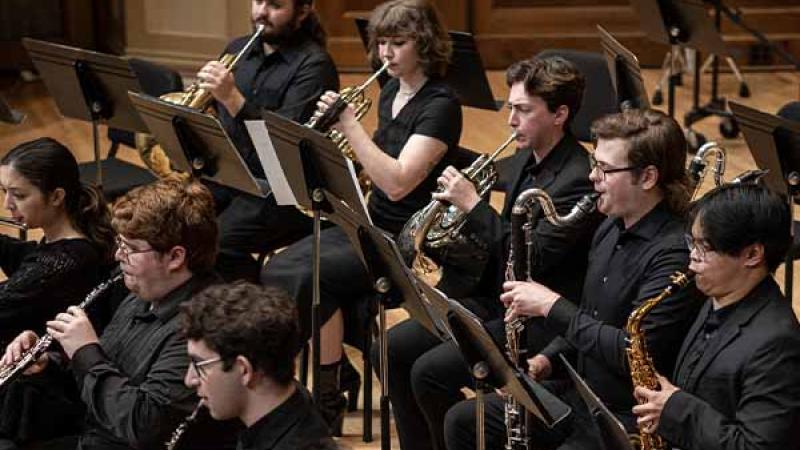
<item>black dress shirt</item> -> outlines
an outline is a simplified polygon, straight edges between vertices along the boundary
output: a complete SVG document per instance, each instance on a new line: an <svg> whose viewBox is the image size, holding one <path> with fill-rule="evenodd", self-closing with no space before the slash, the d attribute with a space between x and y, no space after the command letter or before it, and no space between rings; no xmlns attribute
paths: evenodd
<svg viewBox="0 0 800 450"><path fill-rule="evenodd" d="M681 367L676 368L677 377L681 379L686 379L694 375L694 370L705 352L708 348L709 342L716 335L718 330L737 307L739 303L738 302L719 309L709 308L703 322L701 331L696 334L686 354L686 358Z"/></svg>
<svg viewBox="0 0 800 450"><path fill-rule="evenodd" d="M583 291L583 297L579 307L563 298L556 301L547 318L547 325L563 336L555 340L542 352L557 366L559 352L577 360L578 370L604 403L632 430L636 429L631 409L634 404L633 389L626 356L627 334L624 328L630 313L644 301L660 294L670 282L670 276L677 271L686 271L689 253L684 241L684 220L669 211L663 201L630 228L625 229L620 219L609 218L597 229L590 252L589 265ZM678 350L688 328L694 319L701 303L690 300L697 294L689 288L665 299L644 318L643 323L648 349L659 373L671 373Z"/></svg>
<svg viewBox="0 0 800 450"><path fill-rule="evenodd" d="M309 119L316 107L316 102L325 90L338 90L338 75L334 64L327 52L304 34L285 44L267 56L262 45L259 41L239 62L234 72L234 76L237 87L245 99L245 104L236 116L232 117L221 103L217 105L218 117L253 174L258 178L264 178L263 169L244 125L244 120L260 118L261 110L272 111L294 121L302 123ZM225 53L239 53L251 36L244 36L233 41L225 48Z"/></svg>
<svg viewBox="0 0 800 450"><path fill-rule="evenodd" d="M240 433L237 450L332 450L337 448L329 434L327 426L315 408L307 391L297 383L295 393L275 409L261 418L253 425Z"/></svg>
<svg viewBox="0 0 800 450"><path fill-rule="evenodd" d="M371 218L377 226L390 233L396 235L412 215L431 201L431 193L437 189L436 179L451 162L452 151L457 147L462 129L462 114L459 102L452 90L442 81L437 79L429 79L398 113L396 117L392 118L392 105L399 88L399 81L393 78L388 81L381 91L378 112L378 127L373 137L375 143L385 153L394 158L398 157L410 137L415 134L432 137L446 144L448 152L418 185L402 199L393 202L379 187L373 185L368 206Z"/></svg>
<svg viewBox="0 0 800 450"><path fill-rule="evenodd" d="M104 449L161 448L176 426L192 411L198 400L193 390L185 386L183 381L189 362L185 339L179 332L178 305L211 283L212 278L196 276L169 294L152 309L151 304L131 295L121 303L116 313L100 338L100 343L83 346L73 355L71 367L82 399L86 407L86 424L78 449Z"/></svg>

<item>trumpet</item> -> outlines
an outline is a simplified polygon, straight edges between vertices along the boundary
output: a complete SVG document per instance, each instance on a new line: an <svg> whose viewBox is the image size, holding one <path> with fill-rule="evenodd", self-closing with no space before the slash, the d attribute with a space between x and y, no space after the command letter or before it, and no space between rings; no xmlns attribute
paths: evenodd
<svg viewBox="0 0 800 450"><path fill-rule="evenodd" d="M8 385L28 368L32 365L48 350L54 339L52 335L46 333L37 341L35 345L26 351L21 358L12 364L0 367L0 389ZM109 279L103 282L90 291L82 302L77 305L77 307L84 310L89 306L99 297L115 284L122 279L123 274L120 268L117 268Z"/></svg>

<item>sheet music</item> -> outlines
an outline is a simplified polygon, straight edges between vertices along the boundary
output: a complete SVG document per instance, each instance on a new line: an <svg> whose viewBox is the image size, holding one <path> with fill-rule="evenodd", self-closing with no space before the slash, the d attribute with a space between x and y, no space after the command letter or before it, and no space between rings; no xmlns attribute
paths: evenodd
<svg viewBox="0 0 800 450"><path fill-rule="evenodd" d="M369 214L365 199L364 193L361 188L356 171L355 165L351 159L345 158L350 175L353 183L356 187L359 194L359 201L360 205L349 205L353 209L360 207L364 214L368 220L370 225L374 225L374 224Z"/></svg>
<svg viewBox="0 0 800 450"><path fill-rule="evenodd" d="M281 166L267 129L265 122L261 120L247 120L245 124L269 183L278 205L287 206L296 206L298 203Z"/></svg>

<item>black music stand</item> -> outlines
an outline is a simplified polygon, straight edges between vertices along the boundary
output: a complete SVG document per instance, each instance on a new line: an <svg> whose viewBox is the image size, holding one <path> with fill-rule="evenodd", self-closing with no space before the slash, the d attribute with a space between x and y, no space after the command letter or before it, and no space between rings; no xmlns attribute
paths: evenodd
<svg viewBox="0 0 800 450"><path fill-rule="evenodd" d="M484 326L481 320L458 302L450 300L448 318L452 332L462 354L472 370L476 383L477 404L476 417L479 450L485 449L483 406L483 393L492 387L502 389L511 396L529 412L537 417L540 422L549 428L555 427L571 413L571 408L552 393L534 381L515 366Z"/></svg>
<svg viewBox="0 0 800 450"><path fill-rule="evenodd" d="M173 166L179 170L262 198L268 195L269 189L252 175L222 126L215 117L184 106L176 105L145 94L129 92L130 100L151 133L161 145Z"/></svg>
<svg viewBox="0 0 800 450"><path fill-rule="evenodd" d="M5 99L1 94L0 96L0 122L3 122L15 125L21 123L27 116L23 113L16 111L9 106Z"/></svg>
<svg viewBox="0 0 800 450"><path fill-rule="evenodd" d="M592 418L600 431L606 449L623 450L634 450L624 426L608 409L562 354L558 354L562 363L567 370L569 376L572 380L575 388L585 404Z"/></svg>
<svg viewBox="0 0 800 450"><path fill-rule="evenodd" d="M456 31L449 31L452 47L451 59L444 80L455 92L463 106L467 106L494 111L499 111L506 102L494 99L481 58L473 35L469 33ZM355 23L364 48L368 50L368 20L364 18L356 18ZM377 79L382 88L390 76L384 75ZM374 66L372 70L378 70Z"/></svg>
<svg viewBox="0 0 800 450"><path fill-rule="evenodd" d="M796 202L800 201L800 148L792 144L800 134L800 123L767 113L733 102L728 102L731 110L741 128L754 160L759 169L763 169L768 171L763 179L767 187L776 192L785 195L792 211L792 201ZM793 295L793 267L794 251L790 251L787 255L785 261L785 296L791 300ZM792 233L793 241L797 239L795 231L795 221L792 219ZM798 245L793 242L793 248Z"/></svg>
<svg viewBox="0 0 800 450"><path fill-rule="evenodd" d="M635 54L623 45L601 25L596 25L601 38L601 42L607 62L611 79L617 94L617 102L621 109L647 109L651 107L642 76L638 59Z"/></svg>
<svg viewBox="0 0 800 450"><path fill-rule="evenodd" d="M94 167L81 172L84 179L92 177L100 187L103 187L103 172L114 173L116 177L132 178L149 182L152 178L147 171L138 166L113 158L102 160L100 155L98 126L101 122L111 127L137 132L146 132L147 128L135 111L128 98L128 91L141 91L139 83L127 60L120 57L24 37L22 42L63 116L91 122L93 135Z"/></svg>
<svg viewBox="0 0 800 450"><path fill-rule="evenodd" d="M648 39L670 45L671 58L668 87L668 114L674 117L675 87L679 82L680 73L675 70L675 61L683 46L698 50L698 62L700 50L717 55L729 55L729 51L707 13L706 7L701 1L693 0L629 0L632 6L639 16L642 29ZM699 64L695 64L695 88L699 89ZM699 90L697 90L696 104L699 103Z"/></svg>

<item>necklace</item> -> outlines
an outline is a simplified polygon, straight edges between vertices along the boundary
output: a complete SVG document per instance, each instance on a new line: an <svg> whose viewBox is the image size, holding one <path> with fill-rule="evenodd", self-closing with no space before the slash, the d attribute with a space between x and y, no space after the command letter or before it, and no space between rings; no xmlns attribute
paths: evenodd
<svg viewBox="0 0 800 450"><path fill-rule="evenodd" d="M418 92L419 92L424 85L427 80L427 78L425 78L425 79L412 89L408 90L405 90L399 89L397 93L397 96L402 96L407 98L411 98L412 97Z"/></svg>

